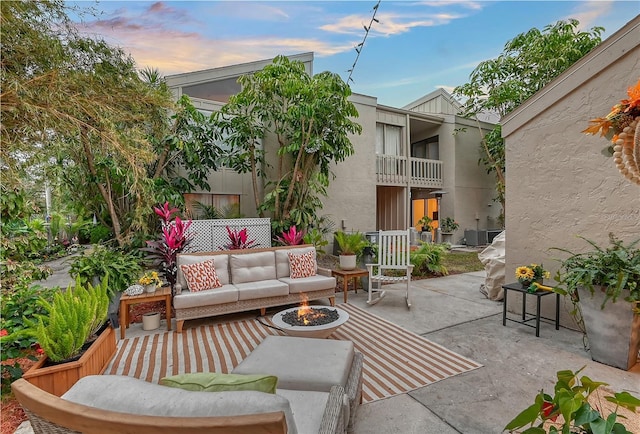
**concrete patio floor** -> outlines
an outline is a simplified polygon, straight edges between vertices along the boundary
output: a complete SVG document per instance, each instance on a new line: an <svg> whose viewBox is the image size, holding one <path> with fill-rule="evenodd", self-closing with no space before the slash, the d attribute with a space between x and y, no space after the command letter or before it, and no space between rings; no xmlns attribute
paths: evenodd
<svg viewBox="0 0 640 434"><path fill-rule="evenodd" d="M582 373L594 380L609 383L609 388L617 392L626 391L640 397L640 363L628 372L595 362L583 348L582 333L562 327L558 331L549 323L542 323L538 339L533 328L511 322L502 327L502 303L486 299L478 290L486 275L484 271L430 279L412 281L412 307L408 310L400 291L388 291L385 299L373 306L366 305L367 292L360 289L356 295L351 289L348 295L349 302L484 365L479 369L452 377L408 393L362 405L358 412L356 434L382 433L423 434L497 434L518 413L533 403L534 397L542 389L551 393L556 380L556 372L560 370L577 370L586 365ZM255 312L188 322L184 327L254 317ZM166 331L166 323L163 319L159 330L143 332L141 324L132 324L126 333L127 337ZM27 434L30 430L25 426L15 433ZM342 303L342 294L336 294L336 303ZM275 313L282 308L273 308L268 313Z"/></svg>

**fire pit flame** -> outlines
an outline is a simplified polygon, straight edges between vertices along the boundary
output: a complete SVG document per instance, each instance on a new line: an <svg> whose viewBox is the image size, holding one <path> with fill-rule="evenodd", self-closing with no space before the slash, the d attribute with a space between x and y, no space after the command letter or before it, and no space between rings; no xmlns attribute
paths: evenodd
<svg viewBox="0 0 640 434"><path fill-rule="evenodd" d="M303 323L304 325L308 325L315 322L321 321L321 319L325 317L327 314L319 310L310 308L309 303L304 299L301 305L297 311L297 315L298 321Z"/></svg>

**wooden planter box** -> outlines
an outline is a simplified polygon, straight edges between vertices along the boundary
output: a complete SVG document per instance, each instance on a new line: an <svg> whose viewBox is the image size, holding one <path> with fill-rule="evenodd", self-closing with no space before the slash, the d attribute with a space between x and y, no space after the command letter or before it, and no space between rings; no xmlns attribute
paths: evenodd
<svg viewBox="0 0 640 434"><path fill-rule="evenodd" d="M81 356L79 360L47 367L43 367L47 360L45 356L31 367L27 372L23 374L23 378L39 388L56 396L61 396L66 392L81 378L88 375L98 375L103 373L109 362L116 352L116 338L114 328L110 326L105 329L91 345L87 351Z"/></svg>

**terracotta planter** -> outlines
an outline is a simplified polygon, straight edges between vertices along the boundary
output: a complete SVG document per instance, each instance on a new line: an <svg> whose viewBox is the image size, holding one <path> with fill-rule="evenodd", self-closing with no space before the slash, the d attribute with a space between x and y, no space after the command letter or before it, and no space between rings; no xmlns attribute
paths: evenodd
<svg viewBox="0 0 640 434"><path fill-rule="evenodd" d="M44 357L31 367L27 372L23 374L23 378L39 388L56 396L60 396L66 392L81 378L88 375L97 375L103 373L107 365L116 352L116 341L114 328L109 326L103 331L84 354L78 360L70 362L44 367L48 359Z"/></svg>
<svg viewBox="0 0 640 434"><path fill-rule="evenodd" d="M604 293L596 286L593 298L587 291L580 292L580 308L586 329L592 360L621 369L630 370L637 362L638 352L640 348L640 315L634 314L631 303L624 301L624 297L629 295L621 295L614 304L610 299L602 310L601 307L604 300Z"/></svg>

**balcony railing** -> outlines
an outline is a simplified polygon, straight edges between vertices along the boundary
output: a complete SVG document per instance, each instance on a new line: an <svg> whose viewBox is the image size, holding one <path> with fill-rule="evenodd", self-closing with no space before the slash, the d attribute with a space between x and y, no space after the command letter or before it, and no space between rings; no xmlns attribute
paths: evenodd
<svg viewBox="0 0 640 434"><path fill-rule="evenodd" d="M423 187L440 188L443 186L442 173L442 161L392 155L377 155L376 166L377 183L387 185L408 185L414 187Z"/></svg>

